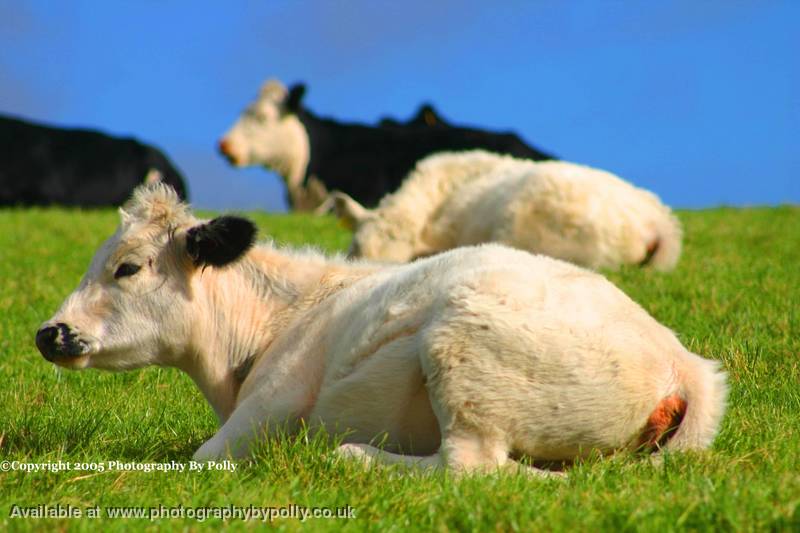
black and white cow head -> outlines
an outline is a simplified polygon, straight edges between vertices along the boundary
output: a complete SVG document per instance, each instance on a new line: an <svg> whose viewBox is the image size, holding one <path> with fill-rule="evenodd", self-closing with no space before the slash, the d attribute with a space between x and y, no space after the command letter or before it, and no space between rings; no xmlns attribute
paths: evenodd
<svg viewBox="0 0 800 533"><path fill-rule="evenodd" d="M252 246L256 232L254 223L242 218L225 216L206 222L196 220L171 187L160 183L138 186L132 199L120 210L121 222L116 232L98 250L78 287L66 300L52 318L42 324L36 335L36 345L46 359L64 367L121 370L155 364L175 366L191 347L191 335L198 277L206 268L219 269L239 260Z"/></svg>
<svg viewBox="0 0 800 533"><path fill-rule="evenodd" d="M234 167L261 165L277 172L286 179L291 178L300 171L304 172L309 159L309 147L308 134L297 116L305 90L304 84L297 84L288 89L277 80L270 80L264 83L256 100L246 107L236 122L219 141L219 151Z"/></svg>

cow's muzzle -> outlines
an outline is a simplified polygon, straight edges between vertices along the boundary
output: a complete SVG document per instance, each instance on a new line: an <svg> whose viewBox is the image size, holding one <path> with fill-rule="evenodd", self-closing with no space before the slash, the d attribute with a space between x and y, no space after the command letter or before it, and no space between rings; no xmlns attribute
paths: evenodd
<svg viewBox="0 0 800 533"><path fill-rule="evenodd" d="M66 324L61 322L50 325L46 324L36 332L36 345L43 357L49 361L54 362L75 358L85 355L90 351L90 343L84 339Z"/></svg>
<svg viewBox="0 0 800 533"><path fill-rule="evenodd" d="M234 153L230 143L227 139L221 139L218 144L218 150L221 155L226 158L231 165L238 166L238 161Z"/></svg>

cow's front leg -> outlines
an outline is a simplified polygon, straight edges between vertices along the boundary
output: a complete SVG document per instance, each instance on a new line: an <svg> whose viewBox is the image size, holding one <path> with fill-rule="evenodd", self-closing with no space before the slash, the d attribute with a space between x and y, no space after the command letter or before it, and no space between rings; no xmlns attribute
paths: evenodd
<svg viewBox="0 0 800 533"><path fill-rule="evenodd" d="M249 456L254 443L275 433L276 428L285 428L291 434L299 429L299 418L304 409L303 396L296 391L287 392L267 398L259 394L253 394L240 403L218 432L195 452L193 460L204 461L228 458L240 459Z"/></svg>

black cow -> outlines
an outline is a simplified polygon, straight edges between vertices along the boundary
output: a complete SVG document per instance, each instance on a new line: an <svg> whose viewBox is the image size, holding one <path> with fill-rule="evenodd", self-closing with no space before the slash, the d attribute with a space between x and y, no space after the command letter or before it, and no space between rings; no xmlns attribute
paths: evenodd
<svg viewBox="0 0 800 533"><path fill-rule="evenodd" d="M397 189L417 161L435 152L480 149L536 160L553 159L551 155L529 146L516 134L509 132L499 133L452 125L442 119L431 105L423 106L412 120L405 123L386 118L377 125L339 122L329 118L318 117L300 104L306 87L299 83L288 90L274 79L264 85L258 98L244 112L219 143L220 152L235 166L262 165L279 173L287 185L290 203L294 209L313 209L323 201L327 190L339 190L345 192L365 206L375 206L384 195Z"/></svg>
<svg viewBox="0 0 800 533"><path fill-rule="evenodd" d="M157 149L131 138L112 137L99 132L85 129L63 129L36 124L15 118L0 116L0 206L19 205L52 205L93 207L121 205L131 194L134 188L143 181L151 169L159 171L164 182L172 186L182 198L188 197L182 176L167 157Z"/></svg>

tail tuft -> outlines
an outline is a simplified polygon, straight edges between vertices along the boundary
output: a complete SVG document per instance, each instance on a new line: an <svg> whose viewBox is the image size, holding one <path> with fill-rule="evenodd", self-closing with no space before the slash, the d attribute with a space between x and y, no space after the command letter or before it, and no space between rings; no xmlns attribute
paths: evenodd
<svg viewBox="0 0 800 533"><path fill-rule="evenodd" d="M658 250L660 245L660 239L657 238L649 244L646 249L646 254L643 260L638 265L643 267L648 265L652 261L653 257Z"/></svg>
<svg viewBox="0 0 800 533"><path fill-rule="evenodd" d="M686 364L679 372L681 384L678 394L685 399L685 407L681 422L674 434L665 444L667 448L675 450L704 449L709 447L717 433L725 410L728 390L726 373L722 371L718 362L687 353Z"/></svg>

